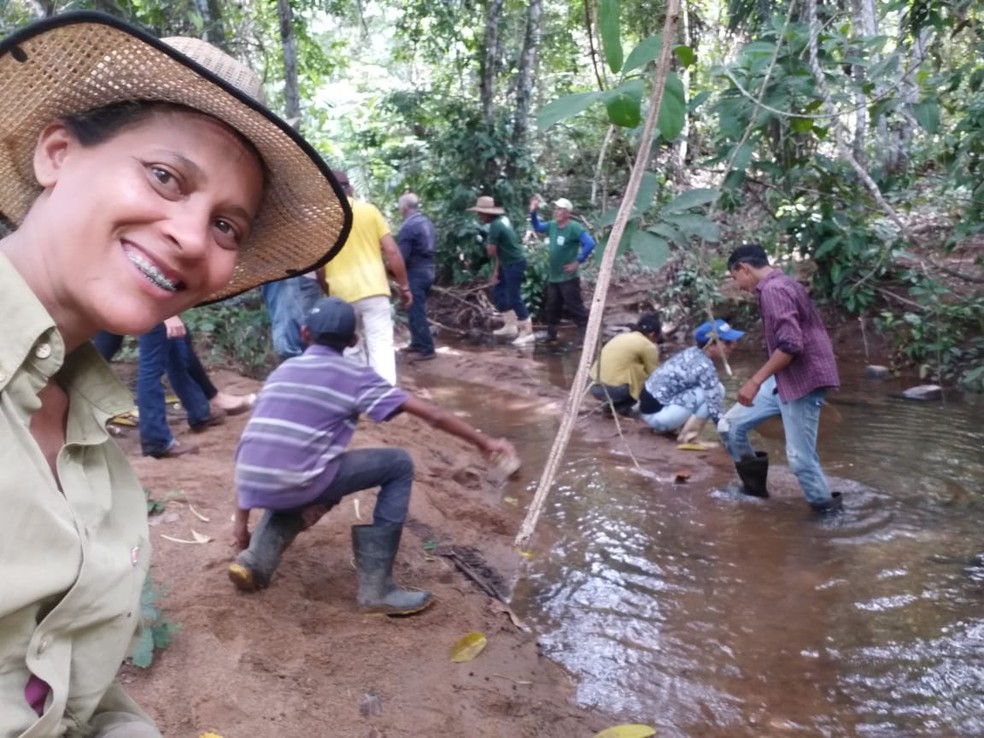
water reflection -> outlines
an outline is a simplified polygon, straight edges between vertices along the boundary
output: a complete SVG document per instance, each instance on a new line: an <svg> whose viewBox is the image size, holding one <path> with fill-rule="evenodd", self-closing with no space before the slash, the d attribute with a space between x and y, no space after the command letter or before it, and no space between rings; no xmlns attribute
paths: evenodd
<svg viewBox="0 0 984 738"><path fill-rule="evenodd" d="M659 736L813 735L832 736L978 736L984 734L984 622L981 604L981 482L984 478L980 398L924 405L890 398L896 386L867 382L847 371L844 390L833 397L844 421L819 444L825 468L849 501L846 515L819 524L800 499L748 500L726 492L684 488L644 479L592 450L573 445L541 523L554 529L558 542L536 558L515 592L514 607L539 626L544 651L579 675L578 701L657 727ZM784 464L781 441L763 441L776 463ZM544 457L553 437L549 432L540 440ZM740 380L729 380L732 398Z"/></svg>

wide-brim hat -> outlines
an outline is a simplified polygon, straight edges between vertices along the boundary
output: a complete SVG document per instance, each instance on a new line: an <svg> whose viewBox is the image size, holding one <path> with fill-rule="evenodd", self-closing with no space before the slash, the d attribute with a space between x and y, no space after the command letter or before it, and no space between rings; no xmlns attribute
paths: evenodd
<svg viewBox="0 0 984 738"><path fill-rule="evenodd" d="M94 12L73 12L54 16L18 30L0 43L0 216L18 227L41 190L33 174L33 152L42 128L57 118L124 101L162 101L190 107L222 121L252 143L263 160L267 173L264 199L249 236L242 245L230 284L206 298L205 303L221 300L261 284L314 270L331 259L344 243L351 226L351 211L346 198L321 157L292 127L264 106L261 82L249 68L208 43L192 38L159 39L110 16Z"/></svg>
<svg viewBox="0 0 984 738"><path fill-rule="evenodd" d="M475 205L466 209L468 211L493 215L500 215L505 213L504 209L495 205L494 198L490 196L479 196L476 201Z"/></svg>

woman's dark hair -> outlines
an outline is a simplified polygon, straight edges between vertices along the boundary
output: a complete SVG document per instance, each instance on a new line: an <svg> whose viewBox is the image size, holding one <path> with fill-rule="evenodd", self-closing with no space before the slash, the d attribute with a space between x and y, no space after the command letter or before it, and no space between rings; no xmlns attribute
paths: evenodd
<svg viewBox="0 0 984 738"><path fill-rule="evenodd" d="M645 334L654 334L658 337L662 337L661 328L661 321L658 315L654 313L642 314L634 329Z"/></svg>
<svg viewBox="0 0 984 738"><path fill-rule="evenodd" d="M728 259L727 266L728 271L730 271L740 264L745 263L754 268L761 268L769 265L768 255L760 243L755 242L751 243L743 244L733 250Z"/></svg>
<svg viewBox="0 0 984 738"><path fill-rule="evenodd" d="M140 124L152 115L159 112L195 113L201 115L208 115L193 108L175 103L159 101L140 101L128 100L109 104L80 113L62 116L61 120L72 135L85 147L96 146L109 141L128 127ZM226 126L242 144L261 164L265 181L270 178L264 160L252 142L231 126Z"/></svg>

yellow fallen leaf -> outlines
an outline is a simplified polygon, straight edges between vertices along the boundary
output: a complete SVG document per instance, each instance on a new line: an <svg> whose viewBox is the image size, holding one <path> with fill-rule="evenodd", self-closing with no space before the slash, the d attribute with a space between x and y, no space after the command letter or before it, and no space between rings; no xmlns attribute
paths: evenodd
<svg viewBox="0 0 984 738"><path fill-rule="evenodd" d="M534 552L530 550L527 550L516 548L516 552L522 557L528 560L532 560L534 556Z"/></svg>
<svg viewBox="0 0 984 738"><path fill-rule="evenodd" d="M189 508L193 515L194 515L200 520L204 522L210 522L210 518L209 518L201 513L195 508L193 504L189 503Z"/></svg>
<svg viewBox="0 0 984 738"><path fill-rule="evenodd" d="M216 733L210 731L201 734L198 738L223 738L222 736Z"/></svg>
<svg viewBox="0 0 984 738"><path fill-rule="evenodd" d="M640 724L622 724L624 725L613 726L595 734L594 738L649 738L656 735L655 729L649 726Z"/></svg>
<svg viewBox="0 0 984 738"><path fill-rule="evenodd" d="M118 415L109 420L110 424L134 427L137 425L138 421L135 411L129 411L129 412Z"/></svg>
<svg viewBox="0 0 984 738"><path fill-rule="evenodd" d="M677 450L694 451L708 451L717 448L717 444L706 442L695 442L693 443L684 443L677 446Z"/></svg>
<svg viewBox="0 0 984 738"><path fill-rule="evenodd" d="M518 505L518 499L514 497L507 496L503 498L503 502L510 505L514 506Z"/></svg>
<svg viewBox="0 0 984 738"><path fill-rule="evenodd" d="M457 663L467 662L473 660L486 646L487 640L484 634L480 632L471 632L459 638L452 647L451 652L451 661Z"/></svg>

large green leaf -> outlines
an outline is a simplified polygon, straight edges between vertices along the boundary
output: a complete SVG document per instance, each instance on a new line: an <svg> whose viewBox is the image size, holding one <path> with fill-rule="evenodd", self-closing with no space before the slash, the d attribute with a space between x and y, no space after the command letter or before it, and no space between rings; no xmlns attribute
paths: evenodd
<svg viewBox="0 0 984 738"><path fill-rule="evenodd" d="M661 137L667 141L673 141L678 137L683 129L686 118L686 97L683 84L676 74L670 73L666 79L666 83L660 107L657 125Z"/></svg>
<svg viewBox="0 0 984 738"><path fill-rule="evenodd" d="M644 83L639 79L633 79L625 82L615 89L602 93L602 98L606 106L610 121L614 124L622 127L631 128L638 126L641 121L641 103L644 90Z"/></svg>
<svg viewBox="0 0 984 738"><path fill-rule="evenodd" d="M685 213L686 214L670 215L665 218L668 223L677 227L689 237L696 237L709 242L718 242L720 238L720 229L716 223L704 215Z"/></svg>
<svg viewBox="0 0 984 738"><path fill-rule="evenodd" d="M622 74L624 75L653 61L659 56L662 42L661 34L657 34L643 40L632 49L622 69Z"/></svg>
<svg viewBox="0 0 984 738"><path fill-rule="evenodd" d="M684 68L688 68L692 66L696 63L696 54L691 47L684 45L678 45L673 48L674 54Z"/></svg>
<svg viewBox="0 0 984 738"><path fill-rule="evenodd" d="M660 215L666 215L676 213L681 213L690 209L712 203L720 197L720 191L715 189L703 189L699 188L686 191L680 194L661 208Z"/></svg>
<svg viewBox="0 0 984 738"><path fill-rule="evenodd" d="M579 114L598 98L601 93L593 91L570 94L552 101L541 108L537 114L537 125L540 130L545 130L561 121Z"/></svg>
<svg viewBox="0 0 984 738"><path fill-rule="evenodd" d="M645 230L639 230L634 233L631 240L631 248L641 264L653 269L657 269L663 266L669 258L670 252L669 245L666 240Z"/></svg>
<svg viewBox="0 0 984 738"><path fill-rule="evenodd" d="M938 100L930 99L926 99L917 104L910 106L910 110L923 130L932 135L939 132L940 124L940 108Z"/></svg>
<svg viewBox="0 0 984 738"><path fill-rule="evenodd" d="M643 174L634 207L634 212L645 212L652 206L655 195L659 188L661 180L654 172L647 172Z"/></svg>
<svg viewBox="0 0 984 738"><path fill-rule="evenodd" d="M669 223L657 222L647 227L647 230L656 235L664 237L667 241L681 245L687 244L687 237L678 229Z"/></svg>
<svg viewBox="0 0 984 738"><path fill-rule="evenodd" d="M623 52L620 34L620 0L601 0L599 7L599 27L605 58L613 74L617 74L621 71L623 63Z"/></svg>

